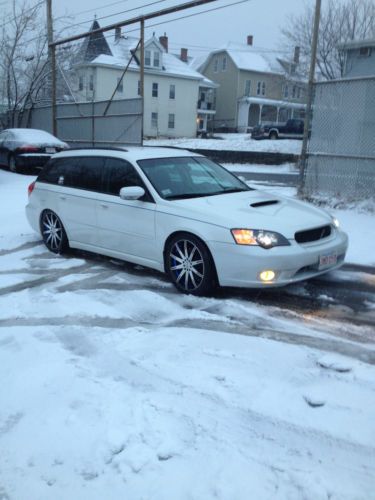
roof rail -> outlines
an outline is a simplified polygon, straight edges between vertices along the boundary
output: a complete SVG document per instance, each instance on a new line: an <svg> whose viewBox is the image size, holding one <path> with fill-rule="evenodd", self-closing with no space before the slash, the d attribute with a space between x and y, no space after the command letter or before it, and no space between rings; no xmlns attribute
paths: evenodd
<svg viewBox="0 0 375 500"><path fill-rule="evenodd" d="M125 148L118 147L104 146L89 146L85 147L71 147L68 149L63 151L73 151L92 150L111 150L124 152L128 152L129 151Z"/></svg>
<svg viewBox="0 0 375 500"><path fill-rule="evenodd" d="M160 145L145 145L142 147L147 148L162 148L167 149L184 150L188 150L188 148L184 147L172 146Z"/></svg>

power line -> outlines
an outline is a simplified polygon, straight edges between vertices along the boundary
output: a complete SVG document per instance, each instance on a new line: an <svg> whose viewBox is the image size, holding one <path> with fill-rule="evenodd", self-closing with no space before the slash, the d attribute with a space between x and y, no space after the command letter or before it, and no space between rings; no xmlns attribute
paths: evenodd
<svg viewBox="0 0 375 500"><path fill-rule="evenodd" d="M137 10L157 4L165 2L167 0L157 0L140 6L112 14L96 18L96 20L100 20L105 19L112 17L119 16L117 15L123 14ZM83 25L92 22L92 20L88 20L86 21L82 21L82 22L69 25L68 27L72 28L73 27ZM95 12L95 9L90 10Z"/></svg>
<svg viewBox="0 0 375 500"><path fill-rule="evenodd" d="M215 11L220 10L237 5L249 2L253 0L238 0L238 1L210 9L208 9L195 13L188 15L177 17L169 20L156 23L147 26L147 30L157 26L170 23L192 17L208 13ZM71 46L76 45L80 45L82 42L71 41L73 42L68 42ZM31 43L39 38L39 36L31 39L24 43ZM129 33L137 32L140 28L136 28L126 32ZM114 38L115 34L110 35L106 35L107 38Z"/></svg>
<svg viewBox="0 0 375 500"><path fill-rule="evenodd" d="M185 19L207 13L212 12L237 5L249 2L253 0L238 0L238 1L231 4L229 4L206 10L195 13L190 14L169 20L156 23L147 26L147 29L157 26L174 22L176 21ZM128 33L135 32L133 31L138 31L138 29L132 29L134 30L129 30Z"/></svg>

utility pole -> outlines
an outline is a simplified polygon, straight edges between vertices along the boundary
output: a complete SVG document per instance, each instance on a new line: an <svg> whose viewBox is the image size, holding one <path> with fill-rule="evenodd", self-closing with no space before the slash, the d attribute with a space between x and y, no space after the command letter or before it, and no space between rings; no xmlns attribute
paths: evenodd
<svg viewBox="0 0 375 500"><path fill-rule="evenodd" d="M143 147L144 125L144 19L141 19L140 25L141 29L140 51L140 96L142 101L141 104L141 144Z"/></svg>
<svg viewBox="0 0 375 500"><path fill-rule="evenodd" d="M52 131L53 135L57 135L56 103L56 48L53 44L53 30L52 7L52 0L46 0L47 18L47 33L49 49L48 52L49 64L49 68L51 72L52 96L51 94L52 122Z"/></svg>
<svg viewBox="0 0 375 500"><path fill-rule="evenodd" d="M303 195L305 180L305 176L307 157L307 147L309 136L309 131L311 122L313 93L314 87L314 82L316 63L317 49L319 30L321 4L321 0L316 0L313 33L311 49L311 57L310 64L306 110L304 124L304 130L302 148L299 166L300 171L299 174L299 187L298 191L299 195Z"/></svg>

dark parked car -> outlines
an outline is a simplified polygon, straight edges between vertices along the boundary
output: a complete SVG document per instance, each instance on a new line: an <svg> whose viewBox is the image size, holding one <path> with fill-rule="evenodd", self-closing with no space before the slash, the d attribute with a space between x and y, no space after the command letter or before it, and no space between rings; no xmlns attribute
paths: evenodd
<svg viewBox="0 0 375 500"><path fill-rule="evenodd" d="M69 148L67 144L61 141L46 131L34 129L13 128L15 129L6 129L0 132L0 164L6 166L13 172L26 172L31 171L36 168L42 168L54 153L62 151Z"/></svg>
<svg viewBox="0 0 375 500"><path fill-rule="evenodd" d="M285 123L271 123L257 126L253 128L251 135L252 138L257 139L267 138L272 139L284 138L293 139L302 139L304 130L304 121L300 119L290 119Z"/></svg>

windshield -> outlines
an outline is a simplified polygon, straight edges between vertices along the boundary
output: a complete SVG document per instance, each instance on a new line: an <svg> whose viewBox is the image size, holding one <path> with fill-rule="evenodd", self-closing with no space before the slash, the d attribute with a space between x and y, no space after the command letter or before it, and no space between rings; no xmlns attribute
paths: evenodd
<svg viewBox="0 0 375 500"><path fill-rule="evenodd" d="M248 186L224 168L208 159L199 157L173 157L171 158L159 158L155 159L139 160L138 164L161 197L168 200L208 196L219 195L230 193L251 190Z"/></svg>

